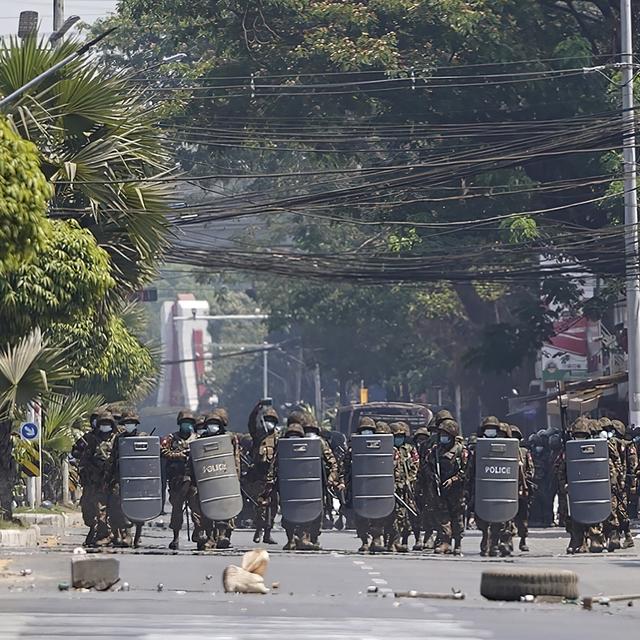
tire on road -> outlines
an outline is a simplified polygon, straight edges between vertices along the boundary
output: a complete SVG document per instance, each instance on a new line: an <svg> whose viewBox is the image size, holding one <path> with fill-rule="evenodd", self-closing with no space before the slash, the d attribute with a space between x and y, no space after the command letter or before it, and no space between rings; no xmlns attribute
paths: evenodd
<svg viewBox="0 0 640 640"><path fill-rule="evenodd" d="M549 571L545 570L523 570L511 569L501 570L487 570L482 573L480 591L482 596L490 600L517 601L522 597L527 595L540 596L557 596L569 599L575 599L579 597L578 586L578 577L576 573L566 570Z"/></svg>

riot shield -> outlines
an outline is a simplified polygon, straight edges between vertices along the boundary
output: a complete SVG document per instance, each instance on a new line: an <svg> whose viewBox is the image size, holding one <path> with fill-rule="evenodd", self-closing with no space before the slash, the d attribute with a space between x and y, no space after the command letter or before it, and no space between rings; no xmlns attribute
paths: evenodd
<svg viewBox="0 0 640 640"><path fill-rule="evenodd" d="M393 436L389 434L377 435L354 435L351 439L352 454L351 469L352 497L354 510L361 517L371 519L383 518L391 514L395 505L394 457Z"/></svg>
<svg viewBox="0 0 640 640"><path fill-rule="evenodd" d="M190 443L190 455L198 491L198 495L203 515L212 520L217 521L227 520L236 516L241 512L243 504L239 479L237 471L232 440L229 434L199 438Z"/></svg>
<svg viewBox="0 0 640 640"><path fill-rule="evenodd" d="M570 515L573 520L583 524L595 524L606 520L611 512L611 491L608 461L609 457L607 440L574 440L566 442L566 461Z"/></svg>
<svg viewBox="0 0 640 640"><path fill-rule="evenodd" d="M141 523L156 518L162 512L162 493L160 447L159 436L131 436L118 438L118 455L120 490L120 497L122 510L127 519L135 523Z"/></svg>
<svg viewBox="0 0 640 640"><path fill-rule="evenodd" d="M283 438L278 441L278 471L280 500L283 519L291 523L298 524L308 523L321 516L323 508L323 490L321 448L321 443L320 439L302 438Z"/></svg>
<svg viewBox="0 0 640 640"><path fill-rule="evenodd" d="M519 443L517 439L498 438L494 439L480 437L477 441L475 456L475 513L479 518L488 522L506 522L514 518L518 512Z"/></svg>

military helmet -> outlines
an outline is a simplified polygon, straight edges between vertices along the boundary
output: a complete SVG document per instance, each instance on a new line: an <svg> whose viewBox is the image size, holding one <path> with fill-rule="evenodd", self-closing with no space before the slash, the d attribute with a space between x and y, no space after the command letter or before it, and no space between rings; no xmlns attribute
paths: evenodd
<svg viewBox="0 0 640 640"><path fill-rule="evenodd" d="M366 429L375 429L376 424L374 420L370 417L366 416L362 416L359 421L358 430L365 428Z"/></svg>
<svg viewBox="0 0 640 640"><path fill-rule="evenodd" d="M590 423L593 422L586 417L580 416L571 425L569 430L572 435L576 435L578 434L591 436L592 432L592 427Z"/></svg>
<svg viewBox="0 0 640 640"><path fill-rule="evenodd" d="M101 423L109 422L114 429L116 426L116 421L112 413L107 410L103 411L99 412L96 420L96 424L98 425Z"/></svg>
<svg viewBox="0 0 640 640"><path fill-rule="evenodd" d="M140 424L140 420L138 415L133 411L124 411L120 417L119 424L132 423Z"/></svg>
<svg viewBox="0 0 640 640"><path fill-rule="evenodd" d="M511 436L516 438L520 440L521 441L523 440L523 436L522 432L518 426L516 425L508 425L510 426Z"/></svg>
<svg viewBox="0 0 640 640"><path fill-rule="evenodd" d="M498 429L506 438L510 438L512 437L511 428L509 424L504 422L500 422Z"/></svg>
<svg viewBox="0 0 640 640"><path fill-rule="evenodd" d="M188 410L183 410L178 413L177 419L177 423L179 426L181 422L191 421L195 424L197 422L196 417L192 411Z"/></svg>
<svg viewBox="0 0 640 640"><path fill-rule="evenodd" d="M487 427L492 427L499 428L501 423L500 422L497 417L493 416L486 416L481 422L481 428L483 429Z"/></svg>
<svg viewBox="0 0 640 640"><path fill-rule="evenodd" d="M403 435L406 437L410 437L410 429L408 424L402 421L398 421L391 424L390 426L391 430L394 435Z"/></svg>
<svg viewBox="0 0 640 640"><path fill-rule="evenodd" d="M471 433L473 434L470 434L467 440L467 445L469 446L473 446L477 443L478 437L476 433Z"/></svg>
<svg viewBox="0 0 640 640"><path fill-rule="evenodd" d="M450 411L446 409L441 409L435 414L434 419L434 424L436 428L445 420L454 420L454 418Z"/></svg>
<svg viewBox="0 0 640 640"><path fill-rule="evenodd" d="M604 416L597 420L600 431L604 430L609 431L611 431L613 427L612 420L608 417Z"/></svg>
<svg viewBox="0 0 640 640"><path fill-rule="evenodd" d="M264 408L262 415L264 420L266 420L269 418L274 419L277 424L279 421L279 417L277 411L271 406L269 407Z"/></svg>
<svg viewBox="0 0 640 640"><path fill-rule="evenodd" d="M437 430L448 434L454 438L459 435L459 427L456 421L452 419L443 419L439 424Z"/></svg>
<svg viewBox="0 0 640 640"><path fill-rule="evenodd" d="M204 428L206 417L205 415L199 415L196 420L194 427L195 431L196 430Z"/></svg>
<svg viewBox="0 0 640 640"><path fill-rule="evenodd" d="M377 421L376 424L375 433L378 434L391 434L392 432L390 426L387 422L383 421Z"/></svg>
<svg viewBox="0 0 640 640"><path fill-rule="evenodd" d="M620 438L624 438L626 430L624 423L621 421L616 419L611 421L611 424L613 428Z"/></svg>
<svg viewBox="0 0 640 640"><path fill-rule="evenodd" d="M293 410L289 415L287 419L287 426L291 424L297 424L302 425L305 420L305 415L303 411L297 410Z"/></svg>
<svg viewBox="0 0 640 640"><path fill-rule="evenodd" d="M415 440L420 437L424 437L427 438L431 435L428 428L425 426L424 426L417 428L413 435L414 440Z"/></svg>
<svg viewBox="0 0 640 640"><path fill-rule="evenodd" d="M550 435L549 440L549 446L552 451L558 451L562 449L562 437L560 433L556 431Z"/></svg>
<svg viewBox="0 0 640 640"><path fill-rule="evenodd" d="M206 421L210 421L217 420L222 426L226 428L229 423L229 416L227 410L220 407L215 409L207 415Z"/></svg>
<svg viewBox="0 0 640 640"><path fill-rule="evenodd" d="M287 437L296 436L303 437L305 436L305 432L302 425L300 423L292 422L287 425L287 427L284 436Z"/></svg>

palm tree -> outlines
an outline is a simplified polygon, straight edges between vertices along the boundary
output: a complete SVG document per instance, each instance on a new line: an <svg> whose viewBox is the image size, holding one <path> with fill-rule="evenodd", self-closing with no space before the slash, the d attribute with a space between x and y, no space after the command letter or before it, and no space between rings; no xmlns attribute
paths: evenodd
<svg viewBox="0 0 640 640"><path fill-rule="evenodd" d="M73 375L66 362L66 353L62 350L50 347L42 337L40 330L35 330L16 344L0 350L0 519L12 520L12 493L16 478L16 466L13 454L14 440L14 426L24 416L29 403L38 398L45 398L54 391L63 389L69 385Z"/></svg>
<svg viewBox="0 0 640 640"><path fill-rule="evenodd" d="M160 135L158 110L152 107L130 71L115 71L102 64L99 58L86 56L73 62L26 93L11 105L9 114L20 136L34 142L42 154L42 170L56 189L50 210L53 217L74 217L95 235L99 243L110 253L117 285L110 295L118 298L137 289L154 275L154 267L167 244L168 224L165 216L171 204L171 163L167 145ZM5 96L80 47L78 42L68 41L55 48L31 38L21 41L10 37L0 48L0 94Z"/></svg>
<svg viewBox="0 0 640 640"><path fill-rule="evenodd" d="M43 478L43 493L48 499L56 501L61 497L61 480L62 464L74 443L85 431L89 415L104 404L104 398L99 395L88 395L75 393L68 396L51 392L43 401L42 449L43 465L47 471ZM14 446L14 457L19 465L38 466L38 447L31 441L17 441Z"/></svg>

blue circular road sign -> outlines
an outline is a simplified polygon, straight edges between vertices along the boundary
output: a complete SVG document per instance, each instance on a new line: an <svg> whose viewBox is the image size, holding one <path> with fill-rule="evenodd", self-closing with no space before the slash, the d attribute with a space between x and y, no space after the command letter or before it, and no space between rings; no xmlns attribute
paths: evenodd
<svg viewBox="0 0 640 640"><path fill-rule="evenodd" d="M27 440L35 440L38 436L39 430L38 426L34 423L26 422L21 425L20 432L22 439Z"/></svg>

